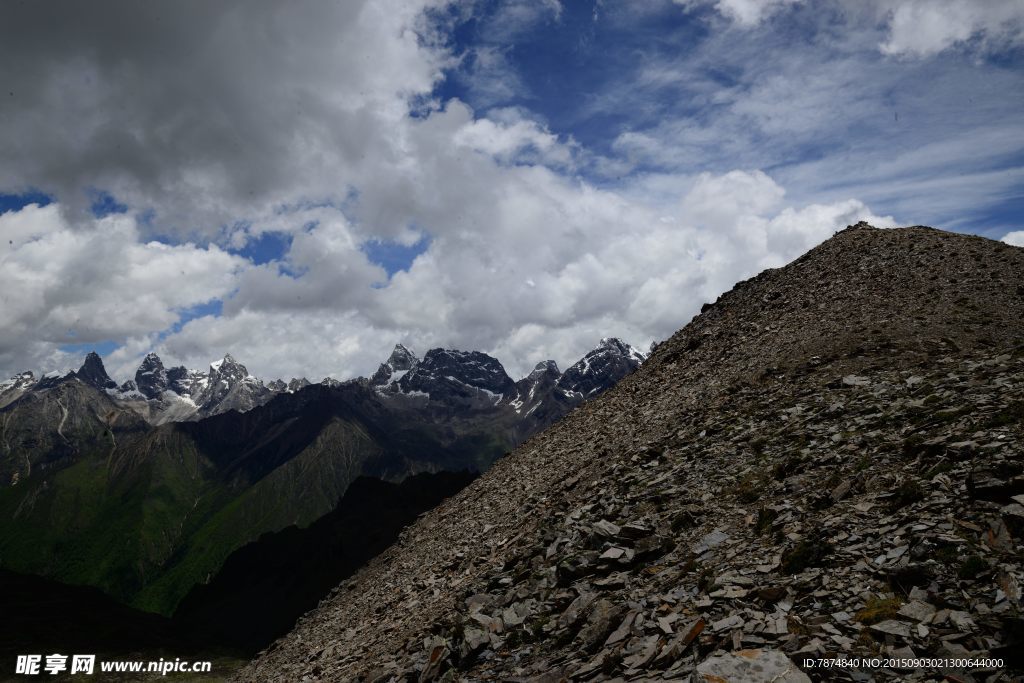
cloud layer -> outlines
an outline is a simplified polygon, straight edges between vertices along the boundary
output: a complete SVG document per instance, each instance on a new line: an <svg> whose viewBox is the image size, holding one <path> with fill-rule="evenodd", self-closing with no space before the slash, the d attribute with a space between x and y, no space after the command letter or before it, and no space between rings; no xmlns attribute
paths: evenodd
<svg viewBox="0 0 1024 683"><path fill-rule="evenodd" d="M545 357L571 363L604 336L618 335L639 346L666 337L737 280L783 264L850 223L949 220L1020 197L1024 94L1020 71L986 58L1020 49L1020 3L878 1L861 6L784 0L655 1L581 8L557 2L358 1L293 7L279 2L184 2L169 8L126 1L95 8L69 3L57 14L36 2L16 5L0 28L0 194L42 190L56 201L0 215L0 371L78 366L82 345L115 342L107 364L122 380L132 375L141 355L154 348L169 361L200 368L229 351L261 377L345 377L372 372L394 343L479 349L494 353L517 375ZM368 243L429 246L395 274L369 258ZM98 219L89 209L97 193L108 193L128 211ZM258 259L250 251L268 234L285 246ZM558 78L583 96L561 98L548 81Z"/></svg>

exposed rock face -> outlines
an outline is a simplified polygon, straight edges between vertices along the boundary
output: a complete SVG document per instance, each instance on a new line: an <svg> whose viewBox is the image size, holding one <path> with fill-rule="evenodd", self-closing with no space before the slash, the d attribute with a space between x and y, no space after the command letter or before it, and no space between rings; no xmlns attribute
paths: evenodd
<svg viewBox="0 0 1024 683"><path fill-rule="evenodd" d="M1024 250L992 241L921 228L877 230L862 225L848 229L789 265L740 283L662 345L639 370L499 461L476 482L405 530L398 543L351 579L237 676L239 680L638 680L725 680L769 672L783 680L808 680L797 668L806 657L1003 657L1006 671L940 672L932 669L829 671L842 680L920 680L1021 674L1024 511Z"/></svg>
<svg viewBox="0 0 1024 683"><path fill-rule="evenodd" d="M370 380L371 385L394 391L398 389L397 382L419 362L416 356L402 344L396 344L392 353L386 362L381 364Z"/></svg>
<svg viewBox="0 0 1024 683"><path fill-rule="evenodd" d="M616 338L606 338L601 340L600 345L567 370L558 381L558 388L569 394L575 394L585 399L591 398L607 390L624 377L632 373L642 364L646 357L630 345Z"/></svg>
<svg viewBox="0 0 1024 683"><path fill-rule="evenodd" d="M515 402L516 409L521 413L528 414L534 409L542 397L550 396L557 388L558 381L562 376L555 361L549 360L538 363L530 374L516 383L517 393L517 398Z"/></svg>
<svg viewBox="0 0 1024 683"><path fill-rule="evenodd" d="M558 386L559 381L563 376L553 359L538 364L530 374L516 383L517 395L511 405L524 424L526 433L533 433L552 424L584 401L582 395L571 394Z"/></svg>
<svg viewBox="0 0 1024 683"><path fill-rule="evenodd" d="M191 397L199 394L209 381L208 377L203 373L189 370L182 366L177 366L167 370L168 388L180 396L186 396Z"/></svg>
<svg viewBox="0 0 1024 683"><path fill-rule="evenodd" d="M293 393L311 384L307 379L303 378L298 379L293 378L287 383L280 379L274 380L266 385L269 390L274 393Z"/></svg>
<svg viewBox="0 0 1024 683"><path fill-rule="evenodd" d="M264 403L272 396L273 392L267 389L259 379L250 375L244 365L237 362L229 353L222 360L211 363L207 383L197 395L193 395L193 400L199 407L199 413L203 415L212 415L234 410L244 412Z"/></svg>
<svg viewBox="0 0 1024 683"><path fill-rule="evenodd" d="M293 393L302 389L312 384L304 377L302 378L293 378L289 381L286 389L289 393Z"/></svg>
<svg viewBox="0 0 1024 683"><path fill-rule="evenodd" d="M415 393L429 396L431 400L449 404L493 404L511 398L515 393L515 383L507 374L498 360L484 353L439 349L432 349L404 375L396 382L401 392L408 394Z"/></svg>
<svg viewBox="0 0 1024 683"><path fill-rule="evenodd" d="M400 343L370 379L359 378L346 381L370 385L383 395L396 396L401 403L410 397L428 400L431 410L479 410L505 404L516 416L503 416L504 421L521 420L520 434L529 434L555 421L582 401L597 396L637 367L645 356L618 339L602 339L601 344L562 375L553 361L545 361L528 377L515 384L497 359L479 352L431 349L422 360ZM107 375L100 357L92 351L79 371L65 374L49 373L38 382L9 382L8 390L0 388L0 401L10 402L29 389L48 389L75 378L95 388L108 392L114 399L135 410L153 424L199 419L231 410L243 412L265 403L276 394L296 392L310 385L308 379L274 380L265 385L229 354L210 365L209 372L191 371L182 366L166 368L157 353L146 354L134 377L118 387ZM326 377L321 384L338 387L345 383Z"/></svg>
<svg viewBox="0 0 1024 683"><path fill-rule="evenodd" d="M159 399L164 391L169 388L169 378L160 358L154 353L149 353L142 362L135 375L135 383L137 390L150 399Z"/></svg>
<svg viewBox="0 0 1024 683"><path fill-rule="evenodd" d="M26 391L33 387L37 383L34 374L30 371L26 371L12 377L8 380L0 383L0 407L9 403L17 399Z"/></svg>
<svg viewBox="0 0 1024 683"><path fill-rule="evenodd" d="M182 366L165 369L161 359L153 352L145 357L136 373L134 388L127 384L121 387L119 398L140 412L151 422L157 424L168 422L199 419L231 410L246 411L264 403L276 394L297 390L309 382L294 379L288 385L279 379L266 387L259 378L251 377L245 367L228 354L222 360L212 363L207 373L188 370ZM143 399L145 403L140 404L135 399Z"/></svg>
<svg viewBox="0 0 1024 683"><path fill-rule="evenodd" d="M102 360L98 354L94 352L90 352L86 357L84 362L80 369L75 373L77 378L83 382L98 389L105 390L117 390L117 384L107 374Z"/></svg>

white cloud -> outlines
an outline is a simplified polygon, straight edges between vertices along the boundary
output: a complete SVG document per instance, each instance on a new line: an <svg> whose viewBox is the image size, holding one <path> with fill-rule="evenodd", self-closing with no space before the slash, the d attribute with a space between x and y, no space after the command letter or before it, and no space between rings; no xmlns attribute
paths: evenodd
<svg viewBox="0 0 1024 683"><path fill-rule="evenodd" d="M1024 231L1013 231L1006 234L1001 241L1014 246L1024 247Z"/></svg>
<svg viewBox="0 0 1024 683"><path fill-rule="evenodd" d="M153 209L160 234L217 236L221 227L269 214L278 206L344 200L356 183L403 161L402 136L410 100L428 96L451 58L423 11L447 4L440 0L355 0L311 5L299 11L276 2L190 3L173 12L147 4L125 3L103 10L76 4L54 14L31 2L11 8L0 25L0 63L14 65L4 83L4 124L0 134L0 192L32 187L57 195L67 210L78 216L87 215L87 188L98 187L137 210ZM400 232L405 226L384 226L385 231Z"/></svg>
<svg viewBox="0 0 1024 683"><path fill-rule="evenodd" d="M880 8L887 13L889 36L879 47L885 54L918 57L929 57L952 47L975 41L982 50L1023 44L1024 40L1024 4L1017 0L882 0Z"/></svg>
<svg viewBox="0 0 1024 683"><path fill-rule="evenodd" d="M0 217L5 247L0 273L0 365L10 371L80 362L57 351L63 343L122 341L108 364L124 380L152 347L171 362L202 368L228 350L263 378L369 374L398 340L418 349L446 346L491 351L517 376L548 356L566 365L610 334L642 346L667 336L737 280L787 262L857 219L892 224L869 208L879 196L916 223L931 206L945 211L1013 196L1021 172L990 167L992 160L1024 148L1018 117L1019 74L989 71L979 80L974 65L960 64L937 73L923 60L885 60L876 50L886 28L859 28L833 45L813 40L779 49L758 22L807 9L801 3L719 0L717 9L750 34L741 42L728 29L667 56L638 55L636 69L615 80L589 105L627 118L602 157L524 108L474 110L462 102L429 99L452 55L421 13L443 3L382 0L283 13L273 5L200 5L161 22L134 4L121 20L130 36L82 11L63 18L46 51L22 40L11 26L39 23L37 13L0 28L0 61L17 54L26 65L0 135L0 190L35 186L57 193L61 206L31 207ZM502 42L541 22L560 21L560 3L504 3L489 44L475 46L478 86L491 78L495 99L524 94ZM413 244L428 234L431 247L391 280L360 249L370 238ZM279 259L258 266L219 249L184 241L193 231L237 250L268 231L287 234L292 245ZM107 188L134 210L156 209L152 224L117 215L100 221L82 219L81 200L87 187ZM175 331L182 310L216 298L224 300L223 315L198 317ZM108 52L92 50L85 27L104 37ZM175 245L152 241L150 232L167 231ZM602 168L605 184L576 173Z"/></svg>
<svg viewBox="0 0 1024 683"><path fill-rule="evenodd" d="M247 262L212 245L204 249L189 243L172 246L158 242L142 242L134 218L120 214L73 227L66 220L57 204L41 207L34 205L0 215L0 233L7 241L0 254L0 318L5 322L0 331L0 363L11 372L21 369L50 370L41 364L77 365L79 359L66 359L56 350L62 344L95 343L163 330L178 320L180 311L229 294Z"/></svg>
<svg viewBox="0 0 1024 683"><path fill-rule="evenodd" d="M487 117L478 119L462 127L454 137L453 144L480 152L505 162L539 162L549 166L558 165L566 166L572 162L572 146L563 143L543 125L526 117L520 109L502 108L489 111Z"/></svg>
<svg viewBox="0 0 1024 683"><path fill-rule="evenodd" d="M366 290L367 298L356 307L345 301L345 292L315 311L269 305L226 306L227 316L195 319L163 343L168 355L201 365L229 350L261 376L347 376L370 373L399 340L421 351L433 346L483 350L498 356L513 375L525 374L537 361L553 356L562 366L577 359L603 336L618 335L642 347L677 330L707 301L763 268L781 265L848 225L864 218L880 225L892 225L891 218L874 216L861 202L850 200L827 205L789 206L782 188L767 175L757 171L675 178L675 201L662 205L639 199L642 193L625 194L574 181L542 167L508 166L483 155L457 161L460 152L452 145L449 159L438 159L436 168L457 174L436 189L438 204L448 205L449 195L460 203L446 215L450 225L425 225L438 230L429 250L381 289ZM319 297L324 273L332 270L330 262L312 263L290 292ZM263 287L243 277L237 298L258 302L249 290ZM456 107L443 116L473 125ZM474 229L477 216L487 220L486 229Z"/></svg>
<svg viewBox="0 0 1024 683"><path fill-rule="evenodd" d="M714 0L713 4L716 10L729 19L744 27L751 27L757 25L785 7L803 1L801 0ZM712 4L706 0L672 0L677 4L684 6L684 8L691 9L702 4Z"/></svg>

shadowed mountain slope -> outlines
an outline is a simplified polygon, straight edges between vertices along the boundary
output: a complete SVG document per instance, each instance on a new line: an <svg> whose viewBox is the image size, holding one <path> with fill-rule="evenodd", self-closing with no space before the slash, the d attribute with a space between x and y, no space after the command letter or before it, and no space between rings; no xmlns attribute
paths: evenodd
<svg viewBox="0 0 1024 683"><path fill-rule="evenodd" d="M398 484L363 477L354 481L334 510L302 529L292 526L275 533L266 534L232 554L218 573L209 583L196 586L175 610L174 622L183 632L204 634L206 642L243 649L251 654L291 629L298 617L315 606L339 581L348 576L393 542L402 528L472 481L476 474L442 472L409 476Z"/></svg>
<svg viewBox="0 0 1024 683"><path fill-rule="evenodd" d="M695 672L708 680L755 680L754 676L808 680L795 664L807 656L1007 657L1006 666L1020 668L1021 606L1024 462L1024 250L996 242L919 227L881 231L859 223L787 265L738 284L657 349L638 371L502 459L481 478L404 531L398 543L349 580L239 674L239 680L535 679L683 678ZM936 675L920 669L875 677ZM834 670L831 676L855 681L854 673Z"/></svg>

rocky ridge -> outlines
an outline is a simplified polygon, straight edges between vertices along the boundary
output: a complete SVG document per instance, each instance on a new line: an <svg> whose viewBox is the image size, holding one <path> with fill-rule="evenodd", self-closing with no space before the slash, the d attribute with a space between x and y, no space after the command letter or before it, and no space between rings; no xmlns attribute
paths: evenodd
<svg viewBox="0 0 1024 683"><path fill-rule="evenodd" d="M799 667L807 658L848 656L1003 658L1003 665L944 671L924 669L829 670L829 679L1008 680L1021 670L1024 492L1024 249L921 227L880 231L859 223L789 265L740 283L659 348L640 370L520 447L465 490L423 517L391 548L351 579L239 674L238 680L759 680L808 680Z"/></svg>

